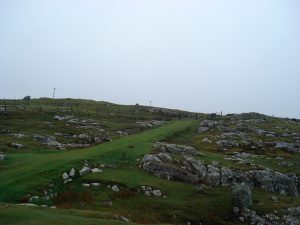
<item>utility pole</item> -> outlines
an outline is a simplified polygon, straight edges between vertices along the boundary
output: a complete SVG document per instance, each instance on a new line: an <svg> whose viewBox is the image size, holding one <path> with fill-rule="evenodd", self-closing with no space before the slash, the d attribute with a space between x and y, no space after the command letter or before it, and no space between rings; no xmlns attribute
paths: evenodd
<svg viewBox="0 0 300 225"><path fill-rule="evenodd" d="M54 100L56 88L53 88L53 98Z"/></svg>
<svg viewBox="0 0 300 225"><path fill-rule="evenodd" d="M150 99L149 103L150 101L150 108L152 105L152 101Z"/></svg>
<svg viewBox="0 0 300 225"><path fill-rule="evenodd" d="M4 101L5 111L6 114L7 110L6 99L4 97Z"/></svg>

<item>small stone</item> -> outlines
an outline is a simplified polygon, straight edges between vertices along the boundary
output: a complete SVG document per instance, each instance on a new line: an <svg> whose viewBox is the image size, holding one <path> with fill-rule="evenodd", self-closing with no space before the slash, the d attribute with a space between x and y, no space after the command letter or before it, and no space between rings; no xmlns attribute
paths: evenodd
<svg viewBox="0 0 300 225"><path fill-rule="evenodd" d="M89 173L90 169L89 167L85 166L79 171L80 175L80 176L84 175L88 173Z"/></svg>
<svg viewBox="0 0 300 225"><path fill-rule="evenodd" d="M5 159L6 156L1 152L0 153L0 161Z"/></svg>
<svg viewBox="0 0 300 225"><path fill-rule="evenodd" d="M205 138L201 141L204 143L207 143L211 144L213 142L207 138Z"/></svg>
<svg viewBox="0 0 300 225"><path fill-rule="evenodd" d="M151 192L149 191L145 191L145 195L147 196L151 196Z"/></svg>
<svg viewBox="0 0 300 225"><path fill-rule="evenodd" d="M75 169L73 168L72 168L69 174L70 177L74 177L76 173Z"/></svg>
<svg viewBox="0 0 300 225"><path fill-rule="evenodd" d="M64 180L68 179L69 176L68 175L65 171L62 175L62 176Z"/></svg>
<svg viewBox="0 0 300 225"><path fill-rule="evenodd" d="M118 186L117 185L113 185L111 189L116 192L120 191L119 190Z"/></svg>
<svg viewBox="0 0 300 225"><path fill-rule="evenodd" d="M279 201L277 196L272 195L271 198L271 199L274 203L278 203Z"/></svg>
<svg viewBox="0 0 300 225"><path fill-rule="evenodd" d="M160 190L154 190L153 189L152 194L157 197L161 197L162 194Z"/></svg>
<svg viewBox="0 0 300 225"><path fill-rule="evenodd" d="M239 217L239 220L242 222L246 221L245 220L245 218L243 217Z"/></svg>
<svg viewBox="0 0 300 225"><path fill-rule="evenodd" d="M25 147L21 144L16 143L12 143L11 146L11 147L17 149L21 149Z"/></svg>
<svg viewBox="0 0 300 225"><path fill-rule="evenodd" d="M103 171L103 170L98 168L95 168L91 169L91 172L94 173L102 173Z"/></svg>

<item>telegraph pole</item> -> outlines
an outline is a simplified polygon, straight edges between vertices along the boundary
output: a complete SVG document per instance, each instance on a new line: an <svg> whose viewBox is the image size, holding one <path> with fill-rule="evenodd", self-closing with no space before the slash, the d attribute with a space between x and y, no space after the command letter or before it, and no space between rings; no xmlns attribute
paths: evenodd
<svg viewBox="0 0 300 225"><path fill-rule="evenodd" d="M53 88L53 98L54 100L56 88Z"/></svg>
<svg viewBox="0 0 300 225"><path fill-rule="evenodd" d="M150 101L150 108L152 105L152 101L150 99L149 103Z"/></svg>

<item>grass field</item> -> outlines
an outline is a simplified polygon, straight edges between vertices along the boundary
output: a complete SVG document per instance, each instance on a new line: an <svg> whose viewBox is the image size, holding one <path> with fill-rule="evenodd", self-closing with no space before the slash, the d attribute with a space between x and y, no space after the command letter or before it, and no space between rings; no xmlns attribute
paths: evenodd
<svg viewBox="0 0 300 225"><path fill-rule="evenodd" d="M43 224L47 225L78 224L86 225L103 224L126 224L122 221L122 216L130 220L129 224L188 224L197 225L201 223L207 225L233 225L242 224L232 215L231 188L216 187L205 190L198 191L196 185L162 179L154 176L139 167L140 161L144 155L151 152L153 143L158 141L195 146L200 153L198 157L206 163L217 161L223 166L248 170L246 166L223 159L235 151L240 151L244 149L236 148L222 153L215 144L202 143L203 138L207 137L211 138L219 134L214 131L203 134L197 134L198 120L190 119L170 120L163 126L143 131L139 133L114 139L110 142L84 149L66 150L49 149L28 144L28 148L21 151L5 149L6 159L0 162L0 202L0 225L26 224L30 225ZM28 133L45 130L50 135L58 129L69 129L61 121L51 121L56 126L51 130L40 126L40 121L50 121L56 113L47 112L43 117L40 113L30 111L25 124L22 123L24 115L15 116L6 121L3 117L1 127L7 127L22 132L27 129ZM254 188L253 193L253 204L252 208L260 214L272 213L273 211L295 206L300 204L299 198L270 193ZM109 168L105 167L103 173L95 174L90 173L82 177L77 176L72 182L67 185L63 184L62 174L69 171L73 167L77 171L82 168L85 160L94 165L107 164L113 164L116 168ZM41 196L51 183L56 184L55 189L57 196L49 200L37 200L33 202L39 205L44 204L50 206L54 205L58 208L21 206L14 203L28 202L27 194ZM110 119L103 120L110 129L120 129L127 126L131 126L132 121ZM298 173L298 169L293 168L279 168L275 162L256 159L254 162L284 172L291 170ZM147 196L139 190L142 185L161 190L164 197ZM275 153L284 156L286 160L299 160L299 154L292 155L280 151ZM91 183L93 182L101 183L100 187L83 187L81 183ZM120 187L120 192L114 192L106 186L116 184ZM271 201L271 195L276 195L280 201L275 204ZM273 123L260 125L265 128L271 129ZM276 156L271 152L265 152L270 157ZM108 107L115 107L121 110L125 108L113 105ZM34 126L27 126L28 121ZM282 125L276 120L275 125ZM107 201L111 205L106 205ZM34 101L30 104L35 105Z"/></svg>
<svg viewBox="0 0 300 225"><path fill-rule="evenodd" d="M62 152L24 153L16 153L8 154L8 159L1 164L0 183L0 197L2 202L17 202L28 193L38 193L49 183L61 178L61 174L72 167L79 168L84 160L89 160L95 163L113 163L118 165L117 169L108 169L98 176L91 174L77 180L71 185L62 188L61 192L71 192L75 189L81 193L86 193L80 186L81 181L90 180L99 181L103 184L116 183L127 189L136 189L141 185L148 185L152 187L160 188L167 197L155 199L139 194L129 198L115 195L104 187L99 190L92 189L87 192L93 196L92 200L86 203L85 210L106 213L115 215L122 214L137 223L158 223L169 222L181 224L188 221L206 221L210 224L235 224L231 221L231 208L230 193L227 189L221 188L206 192L207 197L201 197L193 185L172 181L164 180L153 176L138 168L137 159L151 150L151 146L153 142L167 139L184 130L195 126L198 122L190 120L182 121L171 122L165 126L144 132L140 134L122 138L109 143L82 150ZM16 206L6 207L2 206L1 215L6 219L5 224L17 224L16 218L8 216L15 210L19 212L20 220L28 220L28 224L33 224L40 219L41 214L51 217L58 213L57 220L59 224L60 210L52 211L48 209L33 209L22 206ZM75 216L69 210L66 217L74 218L80 217L79 222L83 220L82 224L90 224L91 218L87 219L82 214ZM68 208L80 208L77 200L75 204L64 202L57 207ZM111 199L114 205L110 208L103 207L100 202L106 199ZM30 216L23 215L22 210L28 211ZM56 220L48 219L45 224L50 223ZM126 151L126 162L122 157Z"/></svg>

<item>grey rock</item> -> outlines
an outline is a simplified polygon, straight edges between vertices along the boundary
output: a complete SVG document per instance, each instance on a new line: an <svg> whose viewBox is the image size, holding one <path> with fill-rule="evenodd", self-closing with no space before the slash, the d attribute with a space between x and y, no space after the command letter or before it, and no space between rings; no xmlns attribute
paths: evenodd
<svg viewBox="0 0 300 225"><path fill-rule="evenodd" d="M84 134L80 134L77 136L81 139L90 139L90 136L86 134L82 133Z"/></svg>
<svg viewBox="0 0 300 225"><path fill-rule="evenodd" d="M160 154L156 154L156 155L161 161L166 162L172 162L172 158L170 154L168 153L158 153Z"/></svg>
<svg viewBox="0 0 300 225"><path fill-rule="evenodd" d="M235 187L232 191L232 200L234 207L237 207L241 209L244 208L249 208L252 204L252 195L250 187L247 184L243 183L235 186Z"/></svg>
<svg viewBox="0 0 300 225"><path fill-rule="evenodd" d="M90 168L86 166L84 166L79 172L80 176L84 175L90 172Z"/></svg>
<svg viewBox="0 0 300 225"><path fill-rule="evenodd" d="M101 173L104 171L102 169L96 168L92 168L91 171L93 173Z"/></svg>
<svg viewBox="0 0 300 225"><path fill-rule="evenodd" d="M230 186L236 183L235 180L235 174L231 169L224 167L222 167L221 170L221 185L225 187Z"/></svg>
<svg viewBox="0 0 300 225"><path fill-rule="evenodd" d="M69 173L70 178L71 177L74 177L76 173L75 169L73 168L72 168Z"/></svg>
<svg viewBox="0 0 300 225"><path fill-rule="evenodd" d="M22 149L25 147L21 144L17 143L12 143L11 146L13 148L18 149Z"/></svg>
<svg viewBox="0 0 300 225"><path fill-rule="evenodd" d="M27 136L23 134L21 134L13 133L9 135L13 136L17 138L22 138Z"/></svg>
<svg viewBox="0 0 300 225"><path fill-rule="evenodd" d="M298 152L299 150L299 149L294 147L293 144L285 142L275 142L275 147L280 149L285 150L289 152Z"/></svg>
<svg viewBox="0 0 300 225"><path fill-rule="evenodd" d="M156 142L153 146L161 152L173 154L180 154L193 155L197 155L198 153L196 149L194 147L181 145L171 144L163 142Z"/></svg>
<svg viewBox="0 0 300 225"><path fill-rule="evenodd" d="M182 181L187 182L195 183L200 179L195 175L194 175L187 171L181 168L178 168L172 165L165 163L162 162L159 158L154 155L145 155L142 161L142 168L154 175L160 177L167 179Z"/></svg>
<svg viewBox="0 0 300 225"><path fill-rule="evenodd" d="M161 197L162 195L161 191L159 190L154 190L153 189L152 194L157 197Z"/></svg>
<svg viewBox="0 0 300 225"><path fill-rule="evenodd" d="M210 129L207 127L199 127L198 129L198 133L200 133L208 131Z"/></svg>
<svg viewBox="0 0 300 225"><path fill-rule="evenodd" d="M113 185L111 189L115 192L118 192L119 190L118 186L117 185Z"/></svg>
<svg viewBox="0 0 300 225"><path fill-rule="evenodd" d="M6 155L4 153L0 152L0 161L5 159Z"/></svg>
<svg viewBox="0 0 300 225"><path fill-rule="evenodd" d="M278 203L279 201L277 196L272 195L271 198L271 199L274 203Z"/></svg>
<svg viewBox="0 0 300 225"><path fill-rule="evenodd" d="M211 144L212 142L210 139L206 138L205 137L202 141L203 143L207 143Z"/></svg>
<svg viewBox="0 0 300 225"><path fill-rule="evenodd" d="M214 166L210 165L208 165L207 168L206 182L208 185L215 186L219 186L220 184L221 177L220 176L220 169Z"/></svg>
<svg viewBox="0 0 300 225"><path fill-rule="evenodd" d="M231 140L220 140L215 143L218 145L218 146L228 148L237 147L240 145L236 142Z"/></svg>
<svg viewBox="0 0 300 225"><path fill-rule="evenodd" d="M297 188L293 179L287 175L279 172L275 172L275 171L268 169L264 169L266 170L260 170L254 171L255 179L255 185L258 186L267 191L273 192L277 192L284 195L299 196L299 194Z"/></svg>
<svg viewBox="0 0 300 225"><path fill-rule="evenodd" d="M199 126L202 127L211 127L215 126L219 124L218 121L210 120L204 120L200 122Z"/></svg>
<svg viewBox="0 0 300 225"><path fill-rule="evenodd" d="M185 165L189 172L196 175L203 180L206 176L207 170L206 172L206 168L203 162L204 161L193 159L195 158L189 157L185 157L184 165Z"/></svg>
<svg viewBox="0 0 300 225"><path fill-rule="evenodd" d="M65 172L62 174L63 179L65 180L69 178L68 174Z"/></svg>

